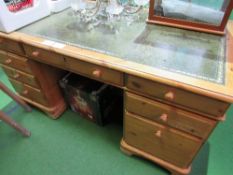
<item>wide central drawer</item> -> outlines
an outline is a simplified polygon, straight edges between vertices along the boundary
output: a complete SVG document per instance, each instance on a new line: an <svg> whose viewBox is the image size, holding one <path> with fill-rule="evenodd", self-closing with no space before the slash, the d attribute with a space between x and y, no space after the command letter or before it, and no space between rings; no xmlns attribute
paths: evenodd
<svg viewBox="0 0 233 175"><path fill-rule="evenodd" d="M229 103L228 103L221 101L208 97L196 94L188 91L173 87L167 85L152 81L138 77L128 75L126 81L126 86L127 88L143 94L150 97L170 104L175 105L190 111L199 113L206 116L215 118L222 117L225 113L229 106Z"/></svg>
<svg viewBox="0 0 233 175"><path fill-rule="evenodd" d="M90 78L96 79L96 80L115 85L123 87L123 73L116 70L115 70L101 66L86 62L73 58L68 58L70 57L66 58L67 64L67 68L73 72L78 74L85 75Z"/></svg>
<svg viewBox="0 0 233 175"><path fill-rule="evenodd" d="M43 93L42 94L41 90L37 89L27 85L15 80L9 78L9 79L12 84L14 88L21 96L25 97L30 100L41 104L45 106L48 106L48 102L45 97Z"/></svg>
<svg viewBox="0 0 233 175"><path fill-rule="evenodd" d="M2 65L2 67L6 74L11 78L27 84L34 87L39 88L40 88L40 87L35 77L35 76L28 74L13 68L6 66Z"/></svg>
<svg viewBox="0 0 233 175"><path fill-rule="evenodd" d="M124 139L126 143L132 146L163 160L172 163L172 164L182 168L187 168L190 164L202 144L200 140L196 138L183 133L171 128L160 125L154 122L149 121L126 112L124 118Z"/></svg>
<svg viewBox="0 0 233 175"><path fill-rule="evenodd" d="M27 58L15 55L15 54L8 53L7 52L5 56L1 56L0 59L0 63L7 66L14 68L15 68L24 72L31 73L32 73L32 72L29 65L28 60Z"/></svg>
<svg viewBox="0 0 233 175"><path fill-rule="evenodd" d="M112 69L90 63L76 59L76 58L65 57L56 53L42 49L27 45L23 45L25 49L27 56L36 60L42 62L64 69L69 70L75 73L87 76L90 78L97 79L98 81L102 81L111 84L118 86L123 86L123 73L120 72Z"/></svg>
<svg viewBox="0 0 233 175"><path fill-rule="evenodd" d="M217 121L211 119L205 118L195 114L181 110L171 106L163 104L159 102L130 93L126 92L128 93L125 93L125 106L126 110L132 113L142 116L146 118L157 122L186 132L193 135L204 139L207 138L212 131L216 125Z"/></svg>

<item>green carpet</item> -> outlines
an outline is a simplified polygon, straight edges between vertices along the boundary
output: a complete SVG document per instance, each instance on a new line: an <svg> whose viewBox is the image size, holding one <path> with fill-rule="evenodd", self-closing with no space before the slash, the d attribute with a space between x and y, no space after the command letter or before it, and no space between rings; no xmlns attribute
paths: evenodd
<svg viewBox="0 0 233 175"><path fill-rule="evenodd" d="M12 101L6 94L1 91L0 92L0 109L1 109ZM5 75L1 67L0 68L0 81L1 81L5 84L12 90L14 91L14 90L10 83L8 79Z"/></svg>

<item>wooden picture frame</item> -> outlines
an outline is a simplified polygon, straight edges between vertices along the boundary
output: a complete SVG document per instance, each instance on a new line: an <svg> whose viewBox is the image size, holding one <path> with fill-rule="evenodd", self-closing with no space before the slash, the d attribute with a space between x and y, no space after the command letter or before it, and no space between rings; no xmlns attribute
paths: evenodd
<svg viewBox="0 0 233 175"><path fill-rule="evenodd" d="M207 22L198 22L190 20L165 16L163 10L163 5L162 7L163 0L155 0L150 0L149 17L147 21L148 23L164 25L174 27L181 28L203 32L211 33L213 34L224 35L225 33L225 28L228 20L231 14L231 12L233 8L233 0L223 0L223 2L218 12L220 13L220 11L222 16L221 20L219 17L219 23L215 25ZM167 1L167 5L168 1L172 1L169 5L176 2L183 3L192 3L192 0L187 0L187 2L179 0L169 0L165 0L163 1ZM179 7L180 6L175 6L174 11L178 9ZM155 8L155 3L159 4ZM203 6L203 11L207 8ZM216 12L217 14L217 10L215 10ZM159 12L160 14L157 13ZM205 17L207 16L206 14ZM212 16L214 15L209 15Z"/></svg>

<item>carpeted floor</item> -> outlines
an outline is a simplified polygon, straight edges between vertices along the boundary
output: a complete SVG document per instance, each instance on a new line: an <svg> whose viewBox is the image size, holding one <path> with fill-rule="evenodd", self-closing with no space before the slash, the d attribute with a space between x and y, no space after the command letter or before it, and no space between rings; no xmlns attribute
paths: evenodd
<svg viewBox="0 0 233 175"><path fill-rule="evenodd" d="M11 100L12 99L8 98L8 96L0 91L0 109L1 109L5 106L11 102ZM1 81L6 84L7 84L7 85L10 89L14 91L14 89L9 82L3 71L1 67L0 68L0 81Z"/></svg>

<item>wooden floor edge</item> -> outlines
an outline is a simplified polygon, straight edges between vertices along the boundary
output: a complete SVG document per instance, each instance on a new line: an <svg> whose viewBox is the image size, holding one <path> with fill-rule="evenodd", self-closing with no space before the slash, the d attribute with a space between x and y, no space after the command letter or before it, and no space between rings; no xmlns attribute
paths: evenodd
<svg viewBox="0 0 233 175"><path fill-rule="evenodd" d="M131 146L125 142L123 138L122 139L120 145L121 150L128 155L133 155L140 156L144 158L148 159L157 164L163 167L169 171L173 174L173 173L183 175L188 175L191 171L191 166L190 166L187 168L181 168L171 164L161 159L155 157L147 153L136 148Z"/></svg>

